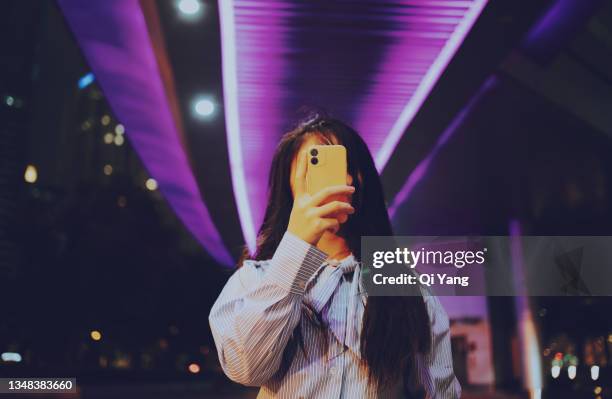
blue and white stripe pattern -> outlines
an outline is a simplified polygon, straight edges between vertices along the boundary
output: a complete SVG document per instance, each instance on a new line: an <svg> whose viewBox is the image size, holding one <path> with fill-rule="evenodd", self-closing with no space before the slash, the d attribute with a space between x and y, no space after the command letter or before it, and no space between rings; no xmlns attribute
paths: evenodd
<svg viewBox="0 0 612 399"><path fill-rule="evenodd" d="M368 384L366 367L360 359L359 342L364 308L367 298L360 283L360 264L351 256L340 262L328 262L326 254L295 236L286 232L272 259L267 261L246 261L230 278L212 308L209 319L221 366L228 377L239 384L261 387L258 398L415 398L458 399L462 393L453 371L448 316L435 296L423 296L432 326L432 351L427 355L418 357L415 373L383 391ZM284 351L299 323L305 351L298 347L287 370L279 371ZM327 327L324 332L304 315L304 303L320 312Z"/></svg>

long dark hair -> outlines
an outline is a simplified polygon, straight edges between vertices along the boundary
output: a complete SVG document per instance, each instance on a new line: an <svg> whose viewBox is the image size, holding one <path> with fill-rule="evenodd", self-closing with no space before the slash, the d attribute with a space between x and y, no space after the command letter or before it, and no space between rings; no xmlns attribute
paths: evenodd
<svg viewBox="0 0 612 399"><path fill-rule="evenodd" d="M293 203L293 197L290 184L292 162L306 137L314 134L346 146L348 173L352 176L355 189L352 202L355 212L342 227L342 234L355 258L361 261L360 236L392 236L392 228L388 215L381 183L371 155L366 144L356 131L339 120L320 114L309 117L283 136L275 152L269 175L269 199L263 222L258 235L257 250L253 257L257 260L271 259L287 228ZM430 350L430 322L422 296L402 296L390 297L368 297L365 308L360 343L361 357L368 367L369 381L381 386L396 380L401 374L413 366L416 355ZM301 338L300 325L293 334ZM286 356L284 362L292 362L292 356ZM322 326L320 315L314 315ZM244 259L249 255L245 252Z"/></svg>

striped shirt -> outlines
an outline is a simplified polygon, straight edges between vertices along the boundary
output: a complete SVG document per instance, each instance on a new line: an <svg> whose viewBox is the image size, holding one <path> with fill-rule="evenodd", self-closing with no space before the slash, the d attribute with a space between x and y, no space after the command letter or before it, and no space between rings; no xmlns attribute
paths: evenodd
<svg viewBox="0 0 612 399"><path fill-rule="evenodd" d="M417 356L415 369L395 384L382 390L368 384L367 369L360 357L359 340L364 309L367 299L360 281L360 265L352 255L339 262L328 261L326 254L287 231L271 260L261 261L248 260L231 276L211 310L209 320L220 362L225 373L231 380L244 385L261 387L258 398L416 398L455 399L460 397L461 389L453 371L448 316L435 296L427 295L423 296L430 319L432 335L432 349L428 354ZM324 332L304 313L310 308L321 314L325 327ZM295 338L294 331L299 326L304 346L293 345L294 350L286 354ZM289 367L282 368L283 356L290 355Z"/></svg>

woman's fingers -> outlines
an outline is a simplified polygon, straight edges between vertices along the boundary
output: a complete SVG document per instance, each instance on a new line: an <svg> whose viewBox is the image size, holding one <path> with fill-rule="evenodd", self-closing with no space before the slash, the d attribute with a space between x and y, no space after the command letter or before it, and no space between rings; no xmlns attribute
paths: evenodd
<svg viewBox="0 0 612 399"><path fill-rule="evenodd" d="M348 215L356 212L350 204L350 198L355 188L349 185L341 185L328 187L311 196L307 194L306 176L308 164L308 158L306 150L298 154L293 182L294 202L287 230L309 243L314 245L326 230L337 234L341 223L348 221Z"/></svg>
<svg viewBox="0 0 612 399"><path fill-rule="evenodd" d="M296 197L306 192L306 182L307 160L307 151L300 151L298 155L296 167L295 178L295 188L294 186L295 192Z"/></svg>
<svg viewBox="0 0 612 399"><path fill-rule="evenodd" d="M311 201L311 206L317 206L323 202L330 197L336 195L348 194L352 194L355 190L354 186L342 185L334 186L327 187L312 196Z"/></svg>
<svg viewBox="0 0 612 399"><path fill-rule="evenodd" d="M326 230L331 232L335 234L339 231L340 224L337 219L333 218L323 218L325 219L320 219L320 225L321 231L325 231Z"/></svg>
<svg viewBox="0 0 612 399"><path fill-rule="evenodd" d="M354 209L349 203L341 201L333 201L328 203L317 208L315 212L317 216L322 218L331 216L335 216L340 213L345 214L350 214L354 213Z"/></svg>

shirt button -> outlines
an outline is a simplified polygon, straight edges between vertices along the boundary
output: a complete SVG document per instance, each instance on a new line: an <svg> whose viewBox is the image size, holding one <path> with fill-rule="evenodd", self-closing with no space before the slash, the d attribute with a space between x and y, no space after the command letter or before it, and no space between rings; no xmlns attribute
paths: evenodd
<svg viewBox="0 0 612 399"><path fill-rule="evenodd" d="M302 281L299 281L297 285L299 287L297 288L304 289L305 285L306 284Z"/></svg>
<svg viewBox="0 0 612 399"><path fill-rule="evenodd" d="M337 372L337 368L336 366L332 366L330 369L330 374L335 375Z"/></svg>

